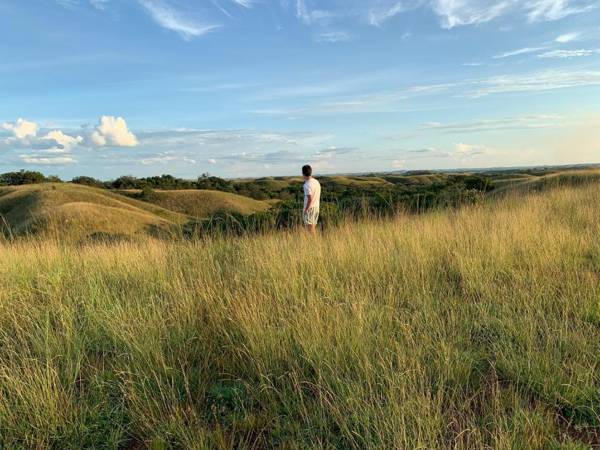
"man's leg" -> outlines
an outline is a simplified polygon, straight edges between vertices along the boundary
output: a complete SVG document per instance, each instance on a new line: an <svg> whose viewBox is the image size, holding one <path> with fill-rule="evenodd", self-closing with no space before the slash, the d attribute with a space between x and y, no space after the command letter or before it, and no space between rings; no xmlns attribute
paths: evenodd
<svg viewBox="0 0 600 450"><path fill-rule="evenodd" d="M306 225L306 228L309 234L314 235L316 235L316 225L312 225L308 224L310 225Z"/></svg>

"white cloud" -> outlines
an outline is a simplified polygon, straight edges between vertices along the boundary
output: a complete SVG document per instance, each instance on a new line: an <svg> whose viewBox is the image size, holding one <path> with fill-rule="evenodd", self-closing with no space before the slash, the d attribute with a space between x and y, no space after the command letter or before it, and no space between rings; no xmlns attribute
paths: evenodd
<svg viewBox="0 0 600 450"><path fill-rule="evenodd" d="M538 52L546 49L548 47L527 47L516 50L507 52L497 55L493 56L494 59L502 59L520 55Z"/></svg>
<svg viewBox="0 0 600 450"><path fill-rule="evenodd" d="M590 1L584 0L533 0L526 3L526 9L529 11L527 17L530 22L545 21L552 21L561 19L570 15L577 14L587 11L595 7Z"/></svg>
<svg viewBox="0 0 600 450"><path fill-rule="evenodd" d="M374 26L379 26L387 20L399 14L414 8L419 5L419 1L408 2L406 1L395 1L391 2L370 2L375 4L370 7L367 13L367 19L370 24Z"/></svg>
<svg viewBox="0 0 600 450"><path fill-rule="evenodd" d="M66 165L73 164L77 162L73 157L69 156L49 157L45 156L31 155L20 155L19 157L21 161L27 164L48 166L53 165Z"/></svg>
<svg viewBox="0 0 600 450"><path fill-rule="evenodd" d="M256 1L257 0L232 0L232 2L236 4L245 8L249 8L253 7Z"/></svg>
<svg viewBox="0 0 600 450"><path fill-rule="evenodd" d="M540 58L567 59L578 57L583 57L595 55L600 54L600 50L580 49L574 50L560 50L548 51L537 56Z"/></svg>
<svg viewBox="0 0 600 450"><path fill-rule="evenodd" d="M181 156L172 154L167 152L142 159L141 162L144 165L166 164L173 162L184 162L190 164L196 164L196 161L192 159L185 156Z"/></svg>
<svg viewBox="0 0 600 450"><path fill-rule="evenodd" d="M595 86L600 85L600 71L571 71L549 70L548 71L536 72L528 74L510 75L502 75L467 83L468 88L465 94L467 97L476 98L493 94L527 92L534 92L588 86Z"/></svg>
<svg viewBox="0 0 600 450"><path fill-rule="evenodd" d="M129 130L126 121L122 117L106 116L102 116L100 119L99 124L91 136L91 141L93 145L100 147L104 146L125 147L136 147L139 143L137 137Z"/></svg>
<svg viewBox="0 0 600 450"><path fill-rule="evenodd" d="M309 8L304 0L296 0L296 17L307 25L320 24L325 24L332 20L336 15L331 11L324 10L320 9L315 9Z"/></svg>
<svg viewBox="0 0 600 450"><path fill-rule="evenodd" d="M453 155L459 159L463 160L471 158L475 156L484 155L492 153L494 151L490 148L482 145L478 145L463 143L456 143L455 146L455 150Z"/></svg>
<svg viewBox="0 0 600 450"><path fill-rule="evenodd" d="M217 163L216 159L212 158L209 158L207 162L212 165L217 164Z"/></svg>
<svg viewBox="0 0 600 450"><path fill-rule="evenodd" d="M183 13L178 11L162 0L138 0L140 4L150 15L157 24L166 29L177 32L183 39L188 40L209 33L220 27L220 25L214 24L208 24L200 23L188 17Z"/></svg>
<svg viewBox="0 0 600 450"><path fill-rule="evenodd" d="M564 118L559 115L547 115L535 115L511 117L496 119L484 119L466 122L459 122L444 124L436 122L427 123L420 127L420 130L427 131L437 131L450 134L458 134L488 132L512 130L519 130L553 128L557 128L564 124Z"/></svg>
<svg viewBox="0 0 600 450"><path fill-rule="evenodd" d="M83 137L79 136L74 137L66 134L59 130L54 130L49 132L39 140L46 141L50 141L56 143L56 145L51 145L48 150L61 150L61 152L66 153L70 152L72 148L83 143Z"/></svg>
<svg viewBox="0 0 600 450"><path fill-rule="evenodd" d="M575 32L572 33L562 34L555 39L556 42L561 43L568 43L576 40L580 37L581 33Z"/></svg>
<svg viewBox="0 0 600 450"><path fill-rule="evenodd" d="M332 43L345 42L349 42L354 38L350 33L343 31L332 31L328 32L324 32L319 34L314 37L317 42L325 42Z"/></svg>
<svg viewBox="0 0 600 450"><path fill-rule="evenodd" d="M110 0L89 0L90 4L95 8L100 10L104 10L106 5L109 1Z"/></svg>
<svg viewBox="0 0 600 450"><path fill-rule="evenodd" d="M25 120L25 119L20 118L15 122L7 122L2 125L2 128L9 131L13 134L15 138L20 140L25 139L36 136L38 131L39 127L37 123Z"/></svg>
<svg viewBox="0 0 600 450"><path fill-rule="evenodd" d="M406 161L404 160L393 160L391 164L392 167L396 169L401 169L405 167L406 163Z"/></svg>
<svg viewBox="0 0 600 450"><path fill-rule="evenodd" d="M438 14L442 20L442 26L449 29L458 26L478 24L488 22L500 16L509 10L515 4L515 0L496 1L498 0L433 0L432 7L436 14Z"/></svg>
<svg viewBox="0 0 600 450"><path fill-rule="evenodd" d="M443 28L450 29L460 26L476 25L488 22L509 14L522 17L526 20L533 22L557 20L567 16L584 12L595 7L592 0L342 0L294 0L296 16L307 25L320 25L338 20L356 19L374 26L381 26L387 21L400 14L420 8L427 8L439 18ZM282 1L286 6L289 1Z"/></svg>

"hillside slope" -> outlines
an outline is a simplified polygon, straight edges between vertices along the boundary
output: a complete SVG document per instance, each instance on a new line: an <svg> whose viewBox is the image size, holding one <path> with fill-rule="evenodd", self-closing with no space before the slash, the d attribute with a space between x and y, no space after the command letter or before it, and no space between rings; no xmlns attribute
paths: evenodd
<svg viewBox="0 0 600 450"><path fill-rule="evenodd" d="M218 212L234 213L247 215L268 210L271 206L268 202L256 200L248 197L225 192L206 190L156 190L143 201L162 207L166 209L197 218L204 218ZM140 190L128 190L118 192L122 194L131 197L137 196Z"/></svg>
<svg viewBox="0 0 600 450"><path fill-rule="evenodd" d="M27 234L53 234L77 239L104 235L127 236L154 234L168 231L175 226L187 222L187 216L167 210L158 206L131 199L103 190L79 185L55 183L30 185L5 187L0 188L0 224L4 234L15 236Z"/></svg>
<svg viewBox="0 0 600 450"><path fill-rule="evenodd" d="M583 170L565 170L539 175L526 174L528 173L510 175L506 178L500 178L493 181L496 193L502 193L513 192L523 194L533 191L538 191L550 188L573 186L581 186L600 182L600 169L591 169Z"/></svg>

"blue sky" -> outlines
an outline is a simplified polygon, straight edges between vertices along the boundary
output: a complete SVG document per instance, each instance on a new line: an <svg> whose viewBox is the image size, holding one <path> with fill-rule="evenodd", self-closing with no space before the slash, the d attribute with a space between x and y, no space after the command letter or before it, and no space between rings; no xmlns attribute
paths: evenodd
<svg viewBox="0 0 600 450"><path fill-rule="evenodd" d="M106 179L125 174L144 176L166 173L191 178L205 172L221 176L236 177L296 174L303 163L312 163L318 173L332 173L600 162L600 4L591 0L57 0L1 0L0 11L0 170L33 169L69 178L81 174Z"/></svg>

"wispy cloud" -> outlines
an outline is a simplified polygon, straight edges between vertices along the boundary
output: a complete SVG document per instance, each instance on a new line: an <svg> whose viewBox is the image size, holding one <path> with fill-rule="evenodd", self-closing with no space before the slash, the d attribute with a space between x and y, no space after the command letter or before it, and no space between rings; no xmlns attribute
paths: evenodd
<svg viewBox="0 0 600 450"><path fill-rule="evenodd" d="M549 47L527 47L507 52L493 56L493 59L502 59L521 55L526 54L534 53L545 50Z"/></svg>
<svg viewBox="0 0 600 450"><path fill-rule="evenodd" d="M432 7L436 14L441 18L443 27L448 29L460 26L479 24L488 22L502 15L506 12L515 4L514 0L506 0L502 1L492 0L433 0Z"/></svg>
<svg viewBox="0 0 600 450"><path fill-rule="evenodd" d="M18 157L24 163L32 165L45 166L61 166L73 164L77 163L76 159L70 156L64 156L50 157L46 156L32 155L23 154Z"/></svg>
<svg viewBox="0 0 600 450"><path fill-rule="evenodd" d="M256 0L230 0L234 3L238 5L248 9L253 7L257 2Z"/></svg>
<svg viewBox="0 0 600 450"><path fill-rule="evenodd" d="M527 116L508 117L497 119L486 119L474 121L450 123L445 124L434 122L425 124L419 128L424 131L437 131L450 134L458 134L488 132L527 129L538 129L559 127L564 119L559 115L531 115Z"/></svg>
<svg viewBox="0 0 600 450"><path fill-rule="evenodd" d="M327 32L324 32L316 35L314 39L318 42L330 43L349 42L353 40L353 35L345 31L331 31Z"/></svg>
<svg viewBox="0 0 600 450"><path fill-rule="evenodd" d="M569 33L563 34L559 36L555 39L556 42L561 43L568 43L577 40L581 35L581 33L577 32L572 32L574 33Z"/></svg>
<svg viewBox="0 0 600 450"><path fill-rule="evenodd" d="M532 22L541 21L552 21L561 19L568 16L585 12L597 7L592 1L584 0L533 0L526 3L526 7L528 11L528 20Z"/></svg>
<svg viewBox="0 0 600 450"><path fill-rule="evenodd" d="M218 24L209 24L196 21L188 17L183 13L175 9L170 5L162 0L138 0L139 4L146 10L157 24L166 29L177 32L183 39L188 40L214 31L221 26Z"/></svg>
<svg viewBox="0 0 600 450"><path fill-rule="evenodd" d="M439 18L442 28L451 29L456 27L482 24L510 14L520 17L530 22L551 21L588 11L597 6L590 0L528 0L524 1L516 0L348 0L344 1L328 0L295 0L296 16L309 26L338 19L350 19L355 18L374 26L381 26L387 21L401 14L420 8L428 9Z"/></svg>
<svg viewBox="0 0 600 450"><path fill-rule="evenodd" d="M573 50L555 50L542 53L537 56L540 58L566 59L591 56L600 54L600 49L575 49Z"/></svg>
<svg viewBox="0 0 600 450"><path fill-rule="evenodd" d="M600 71L573 71L549 70L547 71L537 72L526 74L496 76L485 79L469 82L466 94L467 97L476 98L496 94L527 92L535 92L589 86L596 86L600 85Z"/></svg>

